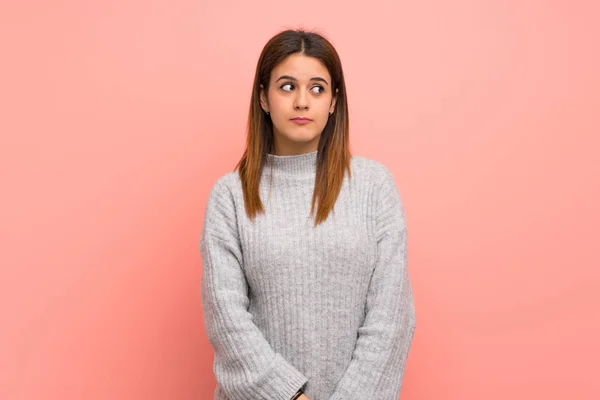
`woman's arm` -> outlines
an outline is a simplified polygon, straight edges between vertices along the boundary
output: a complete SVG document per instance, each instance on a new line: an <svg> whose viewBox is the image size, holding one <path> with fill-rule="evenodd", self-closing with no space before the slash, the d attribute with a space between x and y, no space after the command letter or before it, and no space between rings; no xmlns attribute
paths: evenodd
<svg viewBox="0 0 600 400"><path fill-rule="evenodd" d="M214 369L216 378L223 391L230 400L250 400L291 399L294 393L307 382L307 378L279 354L274 351L254 322L249 311L248 287L242 267L243 260L237 231L233 198L221 179L212 189L207 205L200 243L200 247L203 265L201 291L205 325L207 336L215 352Z"/></svg>
<svg viewBox="0 0 600 400"><path fill-rule="evenodd" d="M415 329L415 313L412 289L408 274L407 261L407 235L405 218L402 203L391 173L380 163L378 184L376 188L376 206L373 213L375 220L375 235L378 246L378 256L375 267L369 286L366 302L366 316L362 326L358 330L358 337L352 359L348 367L329 400L367 399L388 400L397 400L400 392L405 366Z"/></svg>

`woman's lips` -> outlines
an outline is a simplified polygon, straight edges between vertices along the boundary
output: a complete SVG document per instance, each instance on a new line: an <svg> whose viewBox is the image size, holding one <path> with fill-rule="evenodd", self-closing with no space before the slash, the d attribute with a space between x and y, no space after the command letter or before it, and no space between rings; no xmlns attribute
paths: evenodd
<svg viewBox="0 0 600 400"><path fill-rule="evenodd" d="M295 123L300 125L304 125L309 123L313 121L309 119L301 119L297 118L295 119L290 120Z"/></svg>

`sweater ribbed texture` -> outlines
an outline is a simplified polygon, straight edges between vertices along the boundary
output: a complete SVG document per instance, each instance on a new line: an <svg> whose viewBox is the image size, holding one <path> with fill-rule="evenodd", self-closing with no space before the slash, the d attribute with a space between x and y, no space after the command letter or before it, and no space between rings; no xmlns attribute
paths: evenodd
<svg viewBox="0 0 600 400"><path fill-rule="evenodd" d="M351 160L352 178L346 176L333 211L325 222L315 227L310 211L315 180L318 151L294 156L277 156L269 154L261 177L260 196L266 211L251 222L245 212L241 182L237 171L222 176L211 189L206 208L200 243L203 268L201 289L202 305L207 336L214 350L215 400L289 400L301 386L310 400L395 400L399 398L405 366L415 329L415 311L407 267L407 232L402 202L391 173L382 163L355 155Z"/></svg>

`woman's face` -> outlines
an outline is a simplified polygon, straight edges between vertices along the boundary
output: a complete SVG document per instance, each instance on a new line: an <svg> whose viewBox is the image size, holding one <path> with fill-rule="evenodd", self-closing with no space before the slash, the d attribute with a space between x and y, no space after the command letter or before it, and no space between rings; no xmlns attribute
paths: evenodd
<svg viewBox="0 0 600 400"><path fill-rule="evenodd" d="M263 110L269 112L273 125L275 155L297 155L317 150L320 136L331 114L334 110L337 96L333 96L331 86L331 78L327 69L318 59L306 56L299 52L289 56L274 68L271 74L268 93L265 93L263 85L261 85L260 99ZM307 122L301 124L294 122L294 118L309 118Z"/></svg>

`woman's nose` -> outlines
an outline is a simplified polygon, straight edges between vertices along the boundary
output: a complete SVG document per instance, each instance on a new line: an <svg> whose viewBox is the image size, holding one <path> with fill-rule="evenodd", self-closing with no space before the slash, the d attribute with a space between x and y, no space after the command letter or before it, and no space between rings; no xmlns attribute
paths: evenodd
<svg viewBox="0 0 600 400"><path fill-rule="evenodd" d="M298 93L295 100L295 108L298 109L306 109L308 106L308 102L306 94L302 93L302 91L298 91L297 93Z"/></svg>

